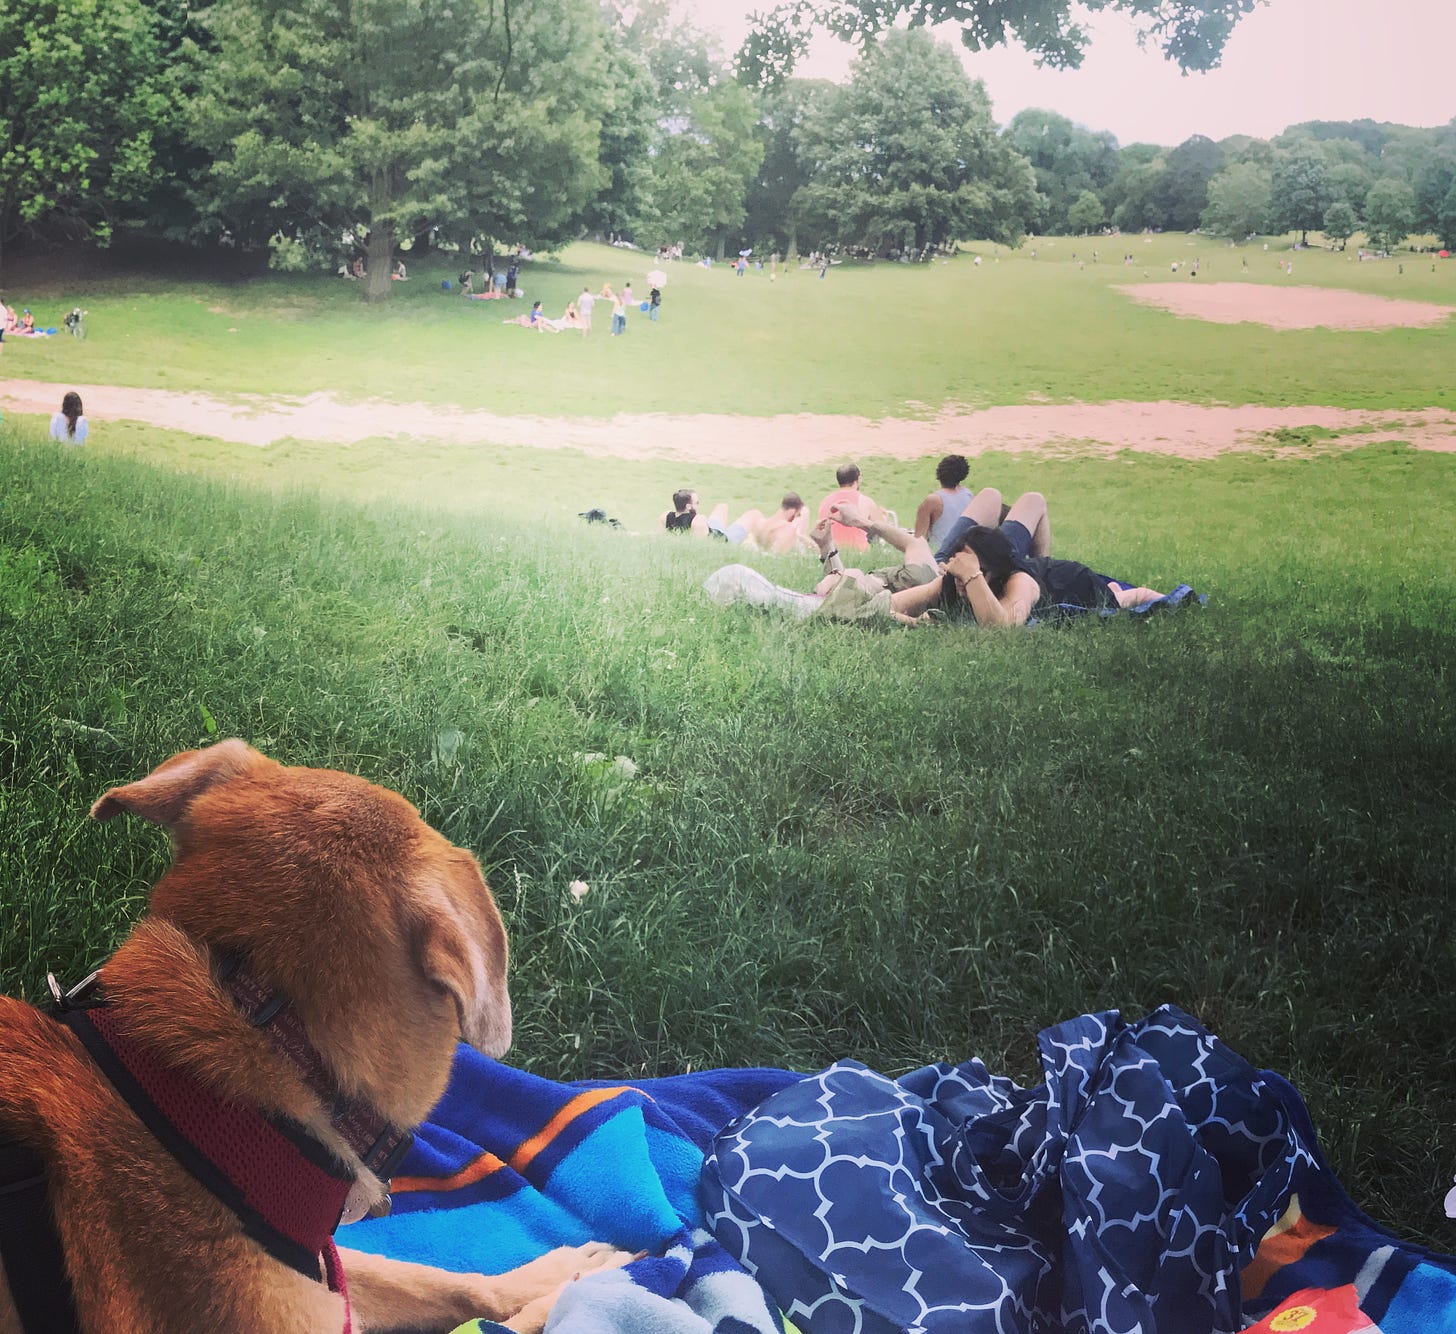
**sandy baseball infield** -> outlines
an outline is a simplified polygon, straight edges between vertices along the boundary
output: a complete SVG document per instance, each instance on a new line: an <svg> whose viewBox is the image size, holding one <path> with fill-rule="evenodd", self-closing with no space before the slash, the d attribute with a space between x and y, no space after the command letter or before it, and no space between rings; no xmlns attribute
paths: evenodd
<svg viewBox="0 0 1456 1334"><path fill-rule="evenodd" d="M1159 307L1177 316L1225 324L1253 322L1284 331L1323 327L1341 330L1383 331L1394 328L1425 327L1444 323L1453 312L1453 307L1342 290L1303 286L1283 286L1238 282L1201 282L1191 276L1182 281L1121 285L1116 289L1139 303Z"/></svg>

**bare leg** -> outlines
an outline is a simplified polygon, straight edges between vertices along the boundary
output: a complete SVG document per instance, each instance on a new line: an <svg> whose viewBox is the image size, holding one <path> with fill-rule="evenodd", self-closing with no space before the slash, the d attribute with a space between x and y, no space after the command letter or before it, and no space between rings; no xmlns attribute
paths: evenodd
<svg viewBox="0 0 1456 1334"><path fill-rule="evenodd" d="M1046 500L1040 492L1025 492L1015 501L1006 517L1006 521L1016 521L1024 525L1031 534L1030 554L1034 556L1046 556L1050 553L1051 537Z"/></svg>
<svg viewBox="0 0 1456 1334"><path fill-rule="evenodd" d="M997 527L1001 520L1002 495L995 487L982 487L975 495L961 516L985 527Z"/></svg>
<svg viewBox="0 0 1456 1334"><path fill-rule="evenodd" d="M706 539L709 535L711 529L723 529L726 524L728 511L726 501L715 506L708 516L703 516L700 512L695 516L692 523L692 531L695 536Z"/></svg>
<svg viewBox="0 0 1456 1334"><path fill-rule="evenodd" d="M1114 585L1109 585L1111 590L1120 608L1126 608L1140 606L1158 599L1166 595L1146 587L1140 587L1124 589Z"/></svg>

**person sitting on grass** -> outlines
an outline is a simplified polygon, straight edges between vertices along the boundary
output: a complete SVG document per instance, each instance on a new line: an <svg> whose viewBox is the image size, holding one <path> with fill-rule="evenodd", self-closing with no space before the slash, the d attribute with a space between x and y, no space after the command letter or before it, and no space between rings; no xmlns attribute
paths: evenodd
<svg viewBox="0 0 1456 1334"><path fill-rule="evenodd" d="M60 411L52 415L49 434L52 440L79 445L86 440L88 433L88 424L84 415L81 397L75 390L64 394Z"/></svg>
<svg viewBox="0 0 1456 1334"><path fill-rule="evenodd" d="M396 258L394 262L391 277L395 281L402 281L407 280L407 271L406 266L402 259Z"/></svg>
<svg viewBox="0 0 1456 1334"><path fill-rule="evenodd" d="M681 489L674 492L672 498L673 508L662 515L662 525L670 533L688 533L705 539L709 534L707 517L698 513L699 498L697 493L690 489Z"/></svg>
<svg viewBox="0 0 1456 1334"><path fill-rule="evenodd" d="M533 303L529 312L523 315L502 320L503 324L510 324L534 329L538 332L560 332L559 328L552 322L547 320L542 309L542 301L538 300Z"/></svg>
<svg viewBox="0 0 1456 1334"><path fill-rule="evenodd" d="M872 519L882 521L889 516L882 506L860 490L861 472L857 465L850 463L836 468L837 489L824 497L818 509L818 519L830 517L833 508L842 503L851 504ZM837 524L833 529L834 544L860 550L868 550L869 539L864 532L844 524Z"/></svg>
<svg viewBox="0 0 1456 1334"><path fill-rule="evenodd" d="M547 320L543 321L547 329L554 332L573 330L586 334L586 327L581 319L575 302L568 302L562 316L556 320Z"/></svg>
<svg viewBox="0 0 1456 1334"><path fill-rule="evenodd" d="M940 487L928 495L921 503L917 511L914 527L915 536L927 539L933 549L938 548L948 535L951 528L962 515L975 494L963 484L970 471L968 462L963 455L954 454L942 458L935 471Z"/></svg>

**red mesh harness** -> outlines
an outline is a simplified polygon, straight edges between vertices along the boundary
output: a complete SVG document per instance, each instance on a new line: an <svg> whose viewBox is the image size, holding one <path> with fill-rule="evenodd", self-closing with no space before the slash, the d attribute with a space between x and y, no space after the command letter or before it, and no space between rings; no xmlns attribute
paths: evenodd
<svg viewBox="0 0 1456 1334"><path fill-rule="evenodd" d="M345 1313L344 1334L353 1334L345 1276L333 1238L355 1173L295 1121L225 1099L187 1072L166 1064L132 1036L125 1007L94 995L95 974L64 997L56 986L55 1016L72 1029L95 1063L158 1141L185 1169L238 1217L244 1232L277 1259L342 1296ZM293 1062L302 1078L331 1111L332 1124L370 1170L385 1180L410 1146L412 1135L387 1122L372 1106L342 1097L284 994L269 991L231 958L224 963L221 976L243 1016Z"/></svg>

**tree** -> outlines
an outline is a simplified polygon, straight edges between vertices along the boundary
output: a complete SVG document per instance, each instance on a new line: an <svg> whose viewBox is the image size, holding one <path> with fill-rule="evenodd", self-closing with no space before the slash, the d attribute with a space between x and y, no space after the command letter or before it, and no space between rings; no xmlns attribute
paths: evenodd
<svg viewBox="0 0 1456 1334"><path fill-rule="evenodd" d="M1276 203L1274 226L1279 232L1296 231L1301 232L1301 244L1306 244L1308 230L1321 228L1325 212L1333 200L1328 178L1328 167L1323 153L1312 143L1296 148L1276 159L1273 174L1273 187Z"/></svg>
<svg viewBox="0 0 1456 1334"><path fill-rule="evenodd" d="M1338 249L1344 250L1350 235L1359 227L1358 217L1353 206L1344 200L1340 199L1332 203L1325 211L1322 228L1327 238L1336 244Z"/></svg>
<svg viewBox="0 0 1456 1334"><path fill-rule="evenodd" d="M1436 223L1436 231L1443 249L1456 249L1456 183L1452 187L1437 210Z"/></svg>
<svg viewBox="0 0 1456 1334"><path fill-rule="evenodd" d="M1367 194L1363 223L1372 248L1389 252L1410 234L1415 214L1415 197L1410 187L1401 181L1387 179L1376 182Z"/></svg>
<svg viewBox="0 0 1456 1334"><path fill-rule="evenodd" d="M786 0L761 15L737 57L740 75L755 82L772 83L787 76L805 53L813 31L824 28L863 47L904 17L914 27L958 24L963 45L976 52L1015 41L1052 68L1077 68L1090 38L1087 29L1073 17L1072 0ZM1219 65L1224 45L1238 20L1254 8L1255 0L1080 0L1079 11L1113 10L1133 16L1142 38L1153 43L1184 70L1208 70Z"/></svg>
<svg viewBox="0 0 1456 1334"><path fill-rule="evenodd" d="M1038 191L1045 201L1036 225L1041 232L1061 233L1072 227L1067 213L1072 203L1084 190L1099 193L1111 182L1119 164L1116 138L1107 132L1094 133L1056 113L1039 109L1028 109L1018 113L1003 131L1003 138L1034 167Z"/></svg>
<svg viewBox="0 0 1456 1334"><path fill-rule="evenodd" d="M22 234L48 234L108 241L117 210L141 197L157 169L154 140L172 113L156 26L150 11L137 0L11 0L0 8L0 212L0 246Z"/></svg>
<svg viewBox="0 0 1456 1334"><path fill-rule="evenodd" d="M952 49L919 29L890 31L857 59L848 82L806 119L801 136L807 158L814 164L813 181L795 201L807 218L820 218L840 241L880 248L920 249L973 235L1018 244L1037 205L1032 167L997 135L984 87L969 78Z"/></svg>
<svg viewBox="0 0 1456 1334"><path fill-rule="evenodd" d="M835 85L823 80L790 79L764 93L757 133L764 146L763 162L746 201L745 232L755 246L772 237L772 246L788 254L797 250L799 216L793 206L794 196L809 182L812 165L802 150L801 128L817 104L836 93ZM816 247L828 238L815 235L805 239Z"/></svg>
<svg viewBox="0 0 1456 1334"><path fill-rule="evenodd" d="M588 204L582 219L586 230L606 234L629 232L650 202L652 183L652 157L656 143L658 114L654 81L648 68L639 60L627 58L615 34L608 35L604 69L607 82L607 99L601 115L598 161L607 177L598 196Z"/></svg>
<svg viewBox="0 0 1456 1334"><path fill-rule="evenodd" d="M205 215L244 244L260 245L276 234L331 250L343 230L367 238L367 300L387 297L395 241L432 225L459 239L495 235L542 247L568 238L605 177L596 159L605 85L584 53L602 50L600 22L589 0L543 0L511 6L509 25L498 20L494 8L443 0L354 0L340 7L321 0L218 0L198 17L212 45L189 108L197 141L212 157L198 192Z"/></svg>
<svg viewBox="0 0 1456 1334"><path fill-rule="evenodd" d="M1092 190L1083 190L1067 211L1067 220L1069 228L1075 233L1086 234L1101 228L1105 221L1105 210L1099 197Z"/></svg>
<svg viewBox="0 0 1456 1334"><path fill-rule="evenodd" d="M1208 202L1208 184L1224 165L1222 152L1212 140L1203 135L1193 135L1168 153L1165 160L1165 173L1162 179L1163 225L1173 230L1192 231L1198 227L1200 218Z"/></svg>
<svg viewBox="0 0 1456 1334"><path fill-rule="evenodd" d="M1267 230L1271 214L1273 194L1270 172L1250 162L1243 162L1225 168L1209 182L1208 203L1201 217L1201 226L1207 232L1241 241L1252 234Z"/></svg>
<svg viewBox="0 0 1456 1334"><path fill-rule="evenodd" d="M763 146L755 133L759 110L753 92L728 79L702 92L691 104L688 115L659 141L654 159L650 201L633 228L639 239L715 244L721 259L729 233L735 234L744 221L746 196L763 160Z"/></svg>

